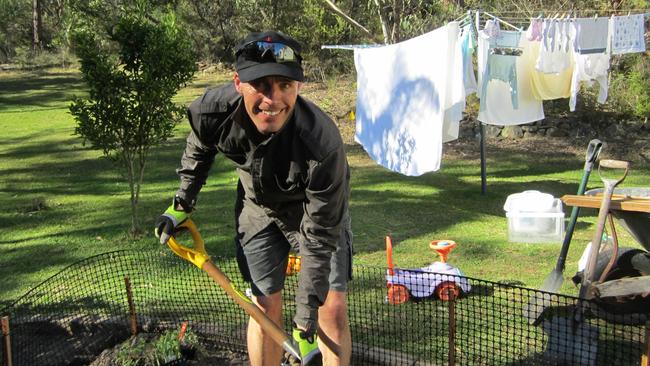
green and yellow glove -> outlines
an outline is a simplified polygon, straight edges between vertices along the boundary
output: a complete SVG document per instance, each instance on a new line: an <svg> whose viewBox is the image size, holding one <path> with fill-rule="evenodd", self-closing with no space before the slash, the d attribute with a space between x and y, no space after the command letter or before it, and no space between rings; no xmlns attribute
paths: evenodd
<svg viewBox="0 0 650 366"><path fill-rule="evenodd" d="M157 238L159 238L161 244L166 244L170 237L176 232L176 228L190 216L192 209L185 201L176 195L172 203L162 215L156 220L154 233Z"/></svg>

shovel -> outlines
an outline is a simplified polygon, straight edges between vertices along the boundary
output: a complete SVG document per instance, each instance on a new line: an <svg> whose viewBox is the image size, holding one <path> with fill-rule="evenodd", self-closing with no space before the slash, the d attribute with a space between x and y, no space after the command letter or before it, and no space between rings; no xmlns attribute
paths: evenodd
<svg viewBox="0 0 650 366"><path fill-rule="evenodd" d="M167 243L171 250L180 257L189 261L208 274L248 315L252 317L271 338L287 352L298 360L301 360L299 350L297 346L285 331L275 323L243 293L232 282L219 268L210 261L210 257L205 250L204 243L196 226L189 218L178 227L188 229L194 242L194 247L190 248L183 246L176 240L174 236L170 237Z"/></svg>
<svg viewBox="0 0 650 366"><path fill-rule="evenodd" d="M599 211L596 231L592 240L592 244L590 250L587 264L580 288L579 299L590 299L594 297L595 293L592 285L596 283L595 272L596 267L604 230L609 211L611 200L615 187L624 180L628 173L630 163L626 161L612 160L601 160L599 168L599 174L605 186ZM607 178L603 176L603 168L625 170L622 175L612 178ZM577 312L581 312L579 308Z"/></svg>
<svg viewBox="0 0 650 366"><path fill-rule="evenodd" d="M595 296L595 289L594 284L598 282L594 275L605 225L609 213L609 209L614 188L626 178L629 168L629 162L616 160L601 160L598 171L605 188L602 198L597 221L597 227L592 240L588 262L581 285L579 295L573 316L573 319L560 317L553 318L544 322L544 329L549 336L545 356L557 363L563 364L592 366L596 364L598 345L598 328L584 322L584 301L591 299ZM604 177L604 168L610 170L624 170L624 173L613 178ZM607 175L612 175L611 171Z"/></svg>
<svg viewBox="0 0 650 366"><path fill-rule="evenodd" d="M550 293L556 293L561 287L564 280L563 275L567 255L570 243L572 238L580 208L574 205L571 215L569 223L555 268L551 272L544 281L539 291ZM588 144L583 171L583 175L578 190L577 195L583 195L585 191L593 165L598 158L603 144L599 139L592 139ZM550 294L536 293L529 301L524 310L530 324L535 324L539 322L541 316L550 303Z"/></svg>

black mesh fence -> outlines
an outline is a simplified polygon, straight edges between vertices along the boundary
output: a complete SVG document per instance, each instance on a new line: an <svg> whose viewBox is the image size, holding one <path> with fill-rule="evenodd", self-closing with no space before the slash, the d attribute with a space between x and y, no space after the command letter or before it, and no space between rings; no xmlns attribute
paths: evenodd
<svg viewBox="0 0 650 366"><path fill-rule="evenodd" d="M614 316L594 302L481 280L423 273L405 273L421 280L406 280L407 296L387 292L387 269L356 266L348 300L353 343L353 365L640 365L645 341L644 315ZM0 313L9 318L12 361L14 366L90 364L102 351L129 339L131 322L125 279L130 282L139 332L157 332L178 327L186 321L199 336L203 346L244 353L247 317L203 271L167 252L156 254L127 251L119 251L92 257L70 266L32 290ZM293 298L297 284L297 276L288 277L285 294L285 316L287 330L295 308ZM246 288L233 259L215 262L242 290ZM442 282L455 282L461 290L457 298L452 292L437 294L432 290ZM535 316L542 305L549 305L541 315ZM451 296L451 301L441 301L440 296ZM391 282L396 284L402 280L392 277Z"/></svg>

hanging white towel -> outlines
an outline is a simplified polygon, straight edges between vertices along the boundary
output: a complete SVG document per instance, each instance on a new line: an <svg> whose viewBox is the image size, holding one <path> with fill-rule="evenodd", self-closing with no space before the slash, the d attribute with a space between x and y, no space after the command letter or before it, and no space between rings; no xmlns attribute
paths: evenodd
<svg viewBox="0 0 650 366"><path fill-rule="evenodd" d="M611 48L611 54L623 54L628 53L643 52L646 50L644 36L645 27L644 14L635 14L637 15L623 16L613 16L610 22Z"/></svg>
<svg viewBox="0 0 650 366"><path fill-rule="evenodd" d="M363 146L373 160L390 170L411 176L415 176L440 169L442 150L442 130L447 100L447 80L459 31L458 24L454 22L423 35L397 44L369 49L355 49L355 65L357 72L356 132L355 140Z"/></svg>

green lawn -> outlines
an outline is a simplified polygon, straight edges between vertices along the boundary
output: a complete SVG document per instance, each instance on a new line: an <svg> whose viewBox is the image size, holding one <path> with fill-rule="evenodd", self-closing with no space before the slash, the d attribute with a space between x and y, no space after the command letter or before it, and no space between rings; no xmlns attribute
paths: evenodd
<svg viewBox="0 0 650 366"><path fill-rule="evenodd" d="M129 238L130 210L128 185L117 170L97 151L90 150L74 132L75 124L67 108L73 95L84 95L84 85L76 70L52 69L39 72L3 72L0 76L0 206L0 304L9 302L71 263L98 253L120 249L157 250L159 245L152 235L135 240ZM445 155L441 171L409 178L388 171L371 162L360 146L349 143L349 158L353 176L351 205L356 263L385 266L384 236L391 233L395 244L395 264L402 267L421 267L435 260L436 256L428 248L429 241L436 239L453 239L459 244L449 259L471 277L538 287L554 265L561 244L508 243L507 223L502 207L507 195L529 189L541 190L558 196L575 193L581 176L586 141L553 141L559 149L552 154L491 141L488 147L488 195L481 195L480 165L477 141L469 141L445 147L455 152ZM214 255L232 256L233 206L236 177L230 163L219 157L201 194L194 218L202 232L209 252ZM152 151L141 196L141 217L145 228L152 228L154 220L167 206L178 184L174 169L178 166L188 128L185 123L180 125L174 138ZM583 210L569 255L566 276L572 276L585 243L590 240L594 229L595 210ZM228 74L200 73L193 84L179 93L176 101L187 104L208 86L230 80ZM333 90L337 82L308 89L310 97L328 106L338 103ZM637 164L625 182L625 186L646 186L650 176L647 165ZM602 186L597 174L592 174L590 188ZM453 149L463 144L469 146L468 153L460 153ZM636 244L622 230L625 245ZM565 280L564 293L576 293ZM345 100L352 107L354 100ZM606 149L602 156L611 156Z"/></svg>

